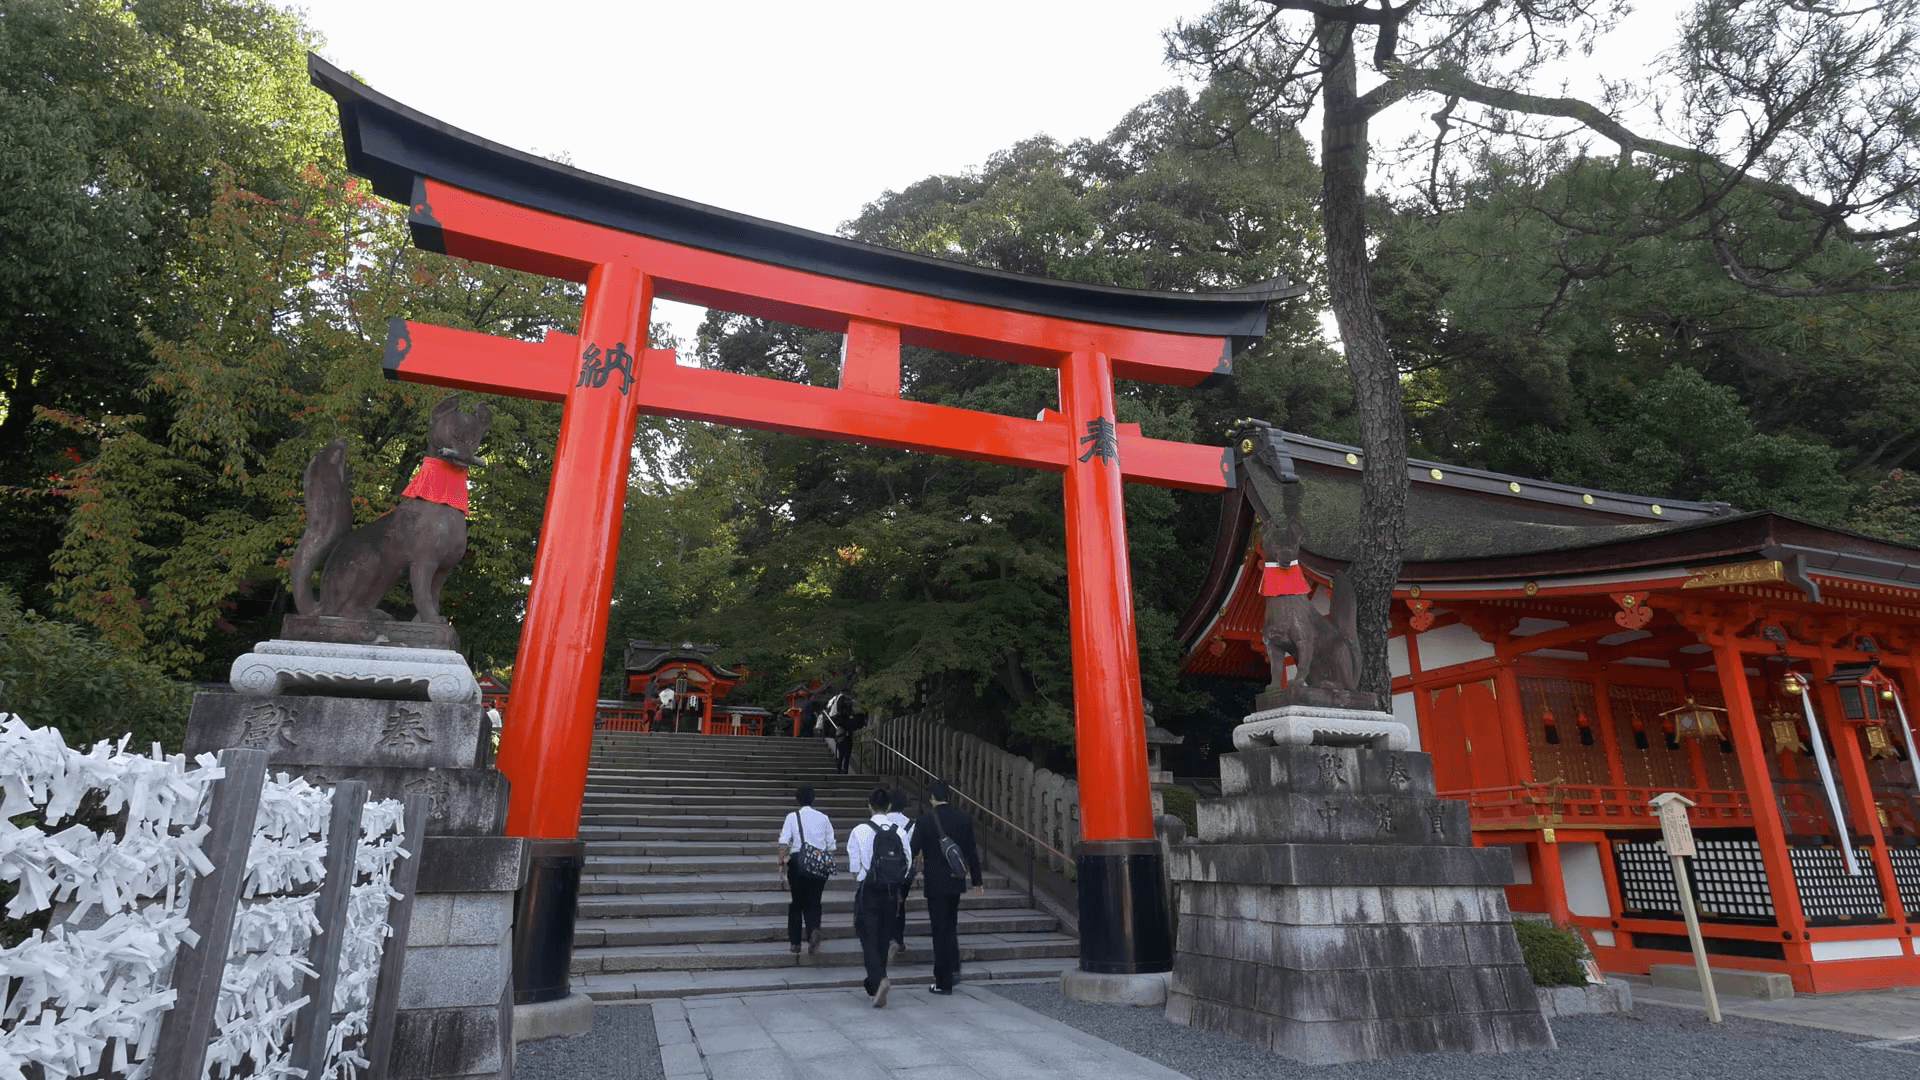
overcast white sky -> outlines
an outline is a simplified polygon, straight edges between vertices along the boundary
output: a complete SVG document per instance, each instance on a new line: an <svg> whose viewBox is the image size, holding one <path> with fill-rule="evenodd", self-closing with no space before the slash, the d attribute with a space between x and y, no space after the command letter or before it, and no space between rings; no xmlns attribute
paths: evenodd
<svg viewBox="0 0 1920 1080"><path fill-rule="evenodd" d="M644 0L555 0L514 4L475 0L294 0L324 38L323 55L399 101L481 136L543 155L565 154L576 167L685 198L828 233L885 190L896 190L932 174L961 172L1022 138L1043 132L1063 141L1106 133L1129 108L1179 79L1163 63L1162 31L1209 8L1208 0L974 0L962 5L873 0L678 2ZM1672 18L1666 0L1650 0L1655 34ZM1650 37L1631 29L1619 36L1627 48ZM692 329L685 312L671 319L683 336Z"/></svg>

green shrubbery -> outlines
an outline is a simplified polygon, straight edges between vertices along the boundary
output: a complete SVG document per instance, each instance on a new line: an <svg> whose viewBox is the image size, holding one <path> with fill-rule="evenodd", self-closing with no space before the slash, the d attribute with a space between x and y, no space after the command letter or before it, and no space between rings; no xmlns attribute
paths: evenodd
<svg viewBox="0 0 1920 1080"><path fill-rule="evenodd" d="M156 668L96 640L86 630L24 610L17 596L0 588L0 711L16 713L36 727L58 727L70 747L81 748L131 732L134 747L142 751L155 740L171 753L181 749L191 697L190 686L168 678Z"/></svg>
<svg viewBox="0 0 1920 1080"><path fill-rule="evenodd" d="M1535 984L1541 986L1581 986L1587 983L1586 974L1580 962L1590 955L1578 931L1538 919L1516 918L1513 923L1527 969Z"/></svg>
<svg viewBox="0 0 1920 1080"><path fill-rule="evenodd" d="M1197 793L1191 788L1176 785L1167 788L1162 791L1166 813L1182 820L1186 826L1189 836L1198 836L1197 815Z"/></svg>

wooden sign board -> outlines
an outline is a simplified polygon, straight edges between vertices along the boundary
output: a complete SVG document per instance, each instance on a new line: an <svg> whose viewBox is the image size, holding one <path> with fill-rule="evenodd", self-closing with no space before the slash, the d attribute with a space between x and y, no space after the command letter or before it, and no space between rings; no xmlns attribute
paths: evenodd
<svg viewBox="0 0 1920 1080"><path fill-rule="evenodd" d="M1684 803L1679 800L1673 800L1662 804L1659 808L1659 816L1666 848L1670 856L1692 856L1696 854L1695 842Z"/></svg>

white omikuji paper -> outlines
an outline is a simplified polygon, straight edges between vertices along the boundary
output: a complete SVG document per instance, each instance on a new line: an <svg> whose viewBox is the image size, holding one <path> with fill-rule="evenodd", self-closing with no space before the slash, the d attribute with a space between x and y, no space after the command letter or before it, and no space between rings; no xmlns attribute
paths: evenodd
<svg viewBox="0 0 1920 1080"><path fill-rule="evenodd" d="M363 817L361 841L356 851L356 881L350 892L348 919L331 1010L339 1016L328 1032L326 1071L322 1080L353 1080L369 1063L358 1047L370 1028L371 1011L384 946L392 931L388 923L389 903L401 896L390 887L395 864L405 855L404 806L398 799L367 803Z"/></svg>
<svg viewBox="0 0 1920 1080"><path fill-rule="evenodd" d="M159 981L180 945L198 943L185 918L191 879L212 870L200 849L208 828L201 819L208 787L223 774L214 755L201 755L191 770L183 756L133 756L120 744L100 743L85 753L67 747L56 729L34 729L15 716L0 714L0 879L19 885L7 912L15 917L70 901L65 920L0 953L0 977L11 992L0 1018L0 1080L24 1080L26 1064L37 1064L47 1080L63 1080L107 1066L132 1080L146 1080L153 1041L177 994ZM252 1058L255 1077L292 1077L287 1045L304 996L309 946L319 930L314 909L324 866L331 793L282 774L264 784L206 1062L211 1076L227 1077L244 1058ZM386 800L367 804L356 854L339 980L330 1011L344 1014L329 1026L324 1080L351 1080L368 1064L355 1045L365 1034L384 941L392 868L402 854L401 803ZM123 835L98 834L77 825L53 832L11 824L13 816L36 812L52 829L72 814L89 791L102 792L107 813L125 812ZM97 907L105 920L90 930L76 925Z"/></svg>
<svg viewBox="0 0 1920 1080"><path fill-rule="evenodd" d="M0 714L0 880L17 883L18 892L6 910L16 917L71 901L66 918L0 953L0 974L12 992L0 1017L0 1079L20 1080L30 1062L49 1080L59 1080L99 1069L104 1064L135 1078L143 1071L127 1058L145 1057L176 994L159 981L181 944L197 942L186 920L187 882L211 869L200 850L207 829L199 822L207 788L223 774L208 754L190 771L183 756L127 754L126 741L98 744L84 752L68 748L56 728L33 729L17 716ZM92 790L103 793L105 812L125 814L124 835L116 839L76 825L48 833L39 826L17 827L11 818L37 812L48 829L56 829ZM105 920L89 930L79 924L97 907ZM111 1040L114 1061L102 1063L102 1053Z"/></svg>

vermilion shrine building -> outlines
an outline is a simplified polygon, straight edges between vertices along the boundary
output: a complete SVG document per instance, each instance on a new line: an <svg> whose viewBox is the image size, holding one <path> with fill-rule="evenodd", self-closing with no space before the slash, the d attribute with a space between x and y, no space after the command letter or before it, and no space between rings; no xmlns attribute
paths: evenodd
<svg viewBox="0 0 1920 1080"><path fill-rule="evenodd" d="M623 701L598 703L596 725L601 730L658 731L685 730L708 734L762 734L767 713L764 709L720 705L749 673L727 669L713 660L719 645L670 644L630 639L624 653Z"/></svg>
<svg viewBox="0 0 1920 1080"><path fill-rule="evenodd" d="M1774 514L1574 488L1419 461L1409 468L1411 537L1393 609L1393 709L1432 758L1441 794L1469 801L1477 845L1509 847L1515 868L1510 907L1578 925L1589 934L1603 969L1644 974L1652 964L1691 962L1673 879L1648 799L1667 790L1688 796L1700 851L1691 868L1713 965L1787 973L1801 992L1920 985L1920 801L1903 709L1920 695L1920 551ZM1180 628L1187 673L1267 679L1257 537L1246 500L1230 491L1208 580ZM1302 563L1323 583L1350 558L1359 498L1358 450L1289 434L1285 441L1304 481ZM1806 688L1819 732L1790 686ZM1827 750L1832 796L1818 766L1818 746ZM1855 848L1857 875L1847 871L1842 834Z"/></svg>

